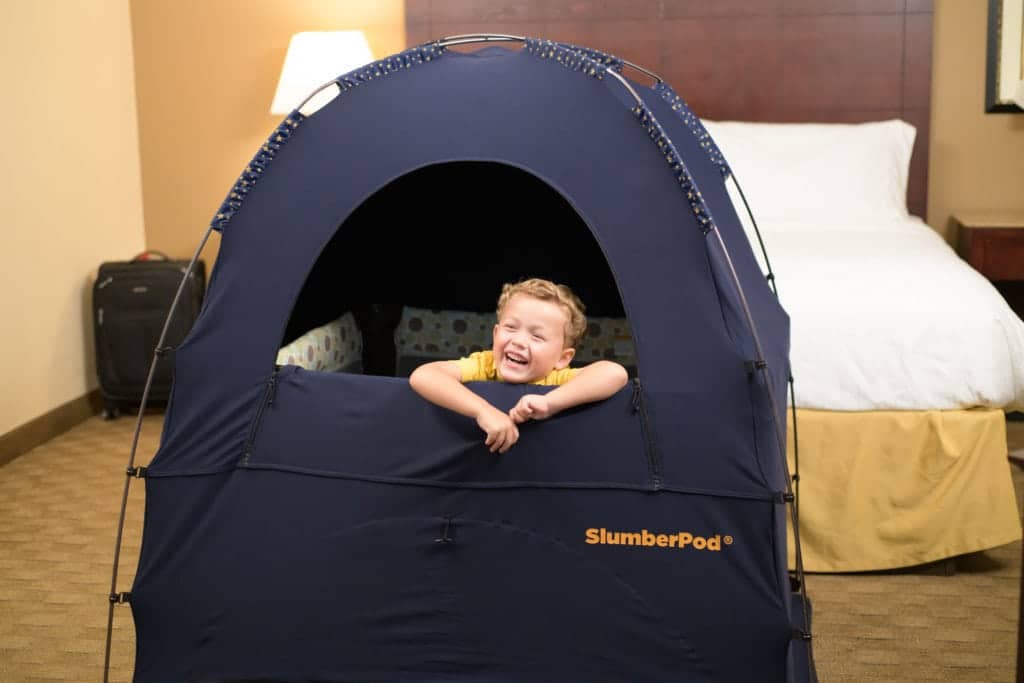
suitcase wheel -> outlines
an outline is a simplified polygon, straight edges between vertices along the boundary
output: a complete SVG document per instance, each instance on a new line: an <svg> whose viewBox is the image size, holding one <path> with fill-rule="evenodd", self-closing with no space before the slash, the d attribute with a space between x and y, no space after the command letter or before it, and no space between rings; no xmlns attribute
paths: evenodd
<svg viewBox="0 0 1024 683"><path fill-rule="evenodd" d="M120 416L120 409L117 402L107 401L102 412L102 417L106 420L114 420Z"/></svg>

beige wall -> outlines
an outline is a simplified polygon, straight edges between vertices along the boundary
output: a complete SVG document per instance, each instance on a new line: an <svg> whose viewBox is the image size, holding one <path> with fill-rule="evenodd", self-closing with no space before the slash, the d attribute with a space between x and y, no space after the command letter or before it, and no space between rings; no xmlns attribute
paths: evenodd
<svg viewBox="0 0 1024 683"><path fill-rule="evenodd" d="M987 16L987 3L980 0L935 0L933 74L928 223L949 239L955 240L955 227L949 217L959 209L1012 209L1024 212L1024 114L985 114L984 109Z"/></svg>
<svg viewBox="0 0 1024 683"><path fill-rule="evenodd" d="M240 172L283 117L268 113L290 37L299 31L362 29L376 58L383 57L406 48L403 0L328 1L316 0L131 0L139 110L139 129L144 189L147 246L181 257L190 256ZM216 235L202 257L211 265L216 251Z"/></svg>
<svg viewBox="0 0 1024 683"><path fill-rule="evenodd" d="M128 0L33 0L29 2L4 2L0 8L0 82L3 88L0 155L0 211L5 259L0 272L0 315L3 321L0 355L4 360L5 387L0 393L0 435L94 389L95 385L90 299L92 277L101 261L130 258L144 246L144 234Z"/></svg>

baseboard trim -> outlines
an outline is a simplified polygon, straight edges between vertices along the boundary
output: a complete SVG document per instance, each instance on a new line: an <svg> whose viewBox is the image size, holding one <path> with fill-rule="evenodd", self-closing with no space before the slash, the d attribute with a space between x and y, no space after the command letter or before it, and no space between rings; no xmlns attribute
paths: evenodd
<svg viewBox="0 0 1024 683"><path fill-rule="evenodd" d="M102 410L103 400L98 389L70 401L0 436L0 466L12 461L20 455L46 442L63 433Z"/></svg>

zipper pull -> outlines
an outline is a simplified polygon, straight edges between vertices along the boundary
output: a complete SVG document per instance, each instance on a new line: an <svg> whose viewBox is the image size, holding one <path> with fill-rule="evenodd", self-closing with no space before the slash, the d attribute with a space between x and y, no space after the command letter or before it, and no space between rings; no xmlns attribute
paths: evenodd
<svg viewBox="0 0 1024 683"><path fill-rule="evenodd" d="M639 411L641 400L641 387L639 378L633 378L633 389L631 399L632 412L635 414Z"/></svg>
<svg viewBox="0 0 1024 683"><path fill-rule="evenodd" d="M765 369L767 365L766 361L759 359L757 360L750 360L744 361L744 366L749 380L752 380L756 376L757 371Z"/></svg>
<svg viewBox="0 0 1024 683"><path fill-rule="evenodd" d="M270 377L267 401L267 407L272 407L276 393L277 384L278 368L276 368Z"/></svg>

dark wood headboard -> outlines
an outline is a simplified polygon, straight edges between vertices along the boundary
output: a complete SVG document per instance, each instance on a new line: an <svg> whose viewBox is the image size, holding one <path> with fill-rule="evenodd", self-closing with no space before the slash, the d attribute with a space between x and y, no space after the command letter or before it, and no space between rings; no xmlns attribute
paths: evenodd
<svg viewBox="0 0 1024 683"><path fill-rule="evenodd" d="M589 46L621 57L657 73L702 117L719 120L845 122L901 118L916 126L917 136L910 173L908 203L911 213L926 217L933 8L931 0L507 0L406 0L407 40L410 46L448 35L481 32L534 36Z"/></svg>

